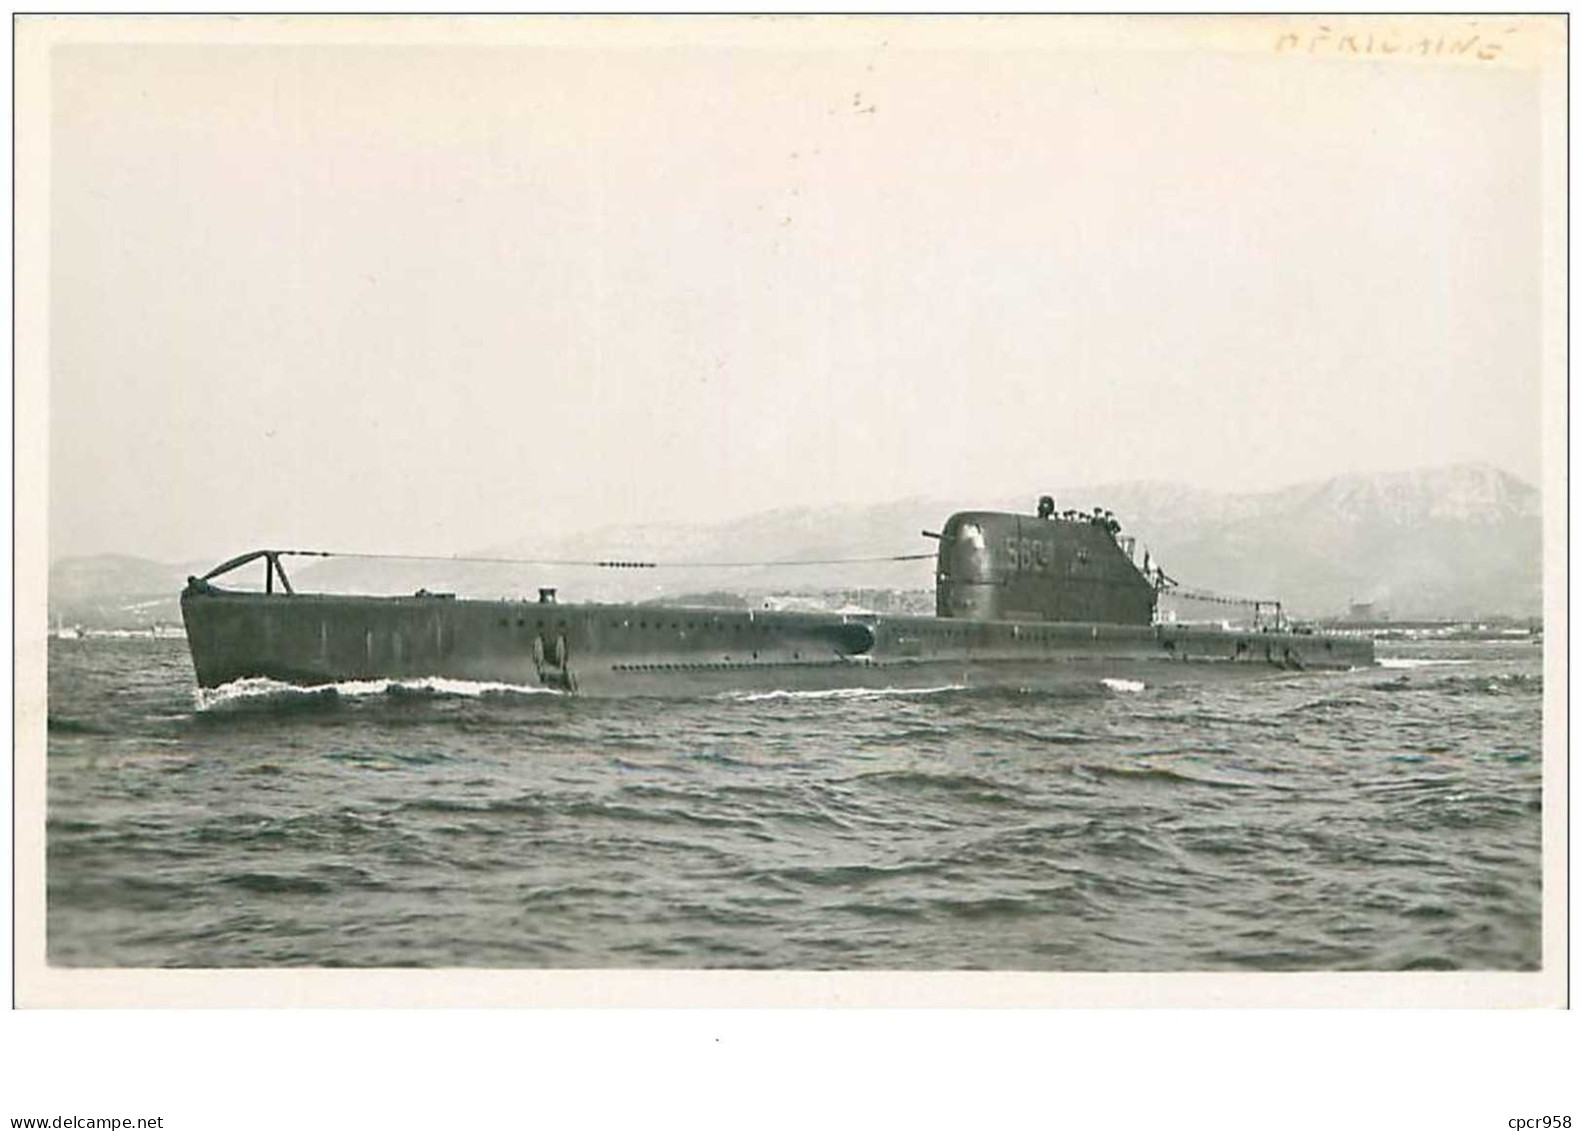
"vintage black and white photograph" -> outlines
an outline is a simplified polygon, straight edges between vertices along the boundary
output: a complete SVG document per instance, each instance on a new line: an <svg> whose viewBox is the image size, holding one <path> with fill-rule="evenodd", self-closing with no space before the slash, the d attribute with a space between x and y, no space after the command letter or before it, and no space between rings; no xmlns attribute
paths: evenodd
<svg viewBox="0 0 1582 1131"><path fill-rule="evenodd" d="M301 18L24 20L18 78L19 257L19 319L39 318L18 354L18 585L18 729L19 876L35 861L35 933L18 939L25 991L58 1004L120 971L116 1000L158 999L161 973L216 971L807 972L1008 973L1133 975L1167 995L1174 975L1390 974L1403 1000L1477 1002L1487 973L1498 1004L1555 1004L1564 986L1564 711L1564 18L1534 16ZM232 1002L267 1001L281 983L242 983Z"/></svg>

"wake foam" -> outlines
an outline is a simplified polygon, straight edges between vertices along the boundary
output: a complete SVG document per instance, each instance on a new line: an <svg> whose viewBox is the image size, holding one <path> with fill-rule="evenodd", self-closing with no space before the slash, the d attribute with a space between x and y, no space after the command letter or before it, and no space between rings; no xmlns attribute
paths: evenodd
<svg viewBox="0 0 1582 1131"><path fill-rule="evenodd" d="M195 693L195 705L200 712L235 706L273 702L294 703L375 696L425 695L476 698L492 695L560 695L559 690L491 681L474 681L435 677L402 680L398 679L356 680L304 686L286 683L266 677L247 677L212 689L198 688Z"/></svg>
<svg viewBox="0 0 1582 1131"><path fill-rule="evenodd" d="M754 702L774 700L859 700L932 695L967 690L966 684L950 684L941 686L918 688L844 688L813 690L775 690L756 692L726 692L716 698L737 702Z"/></svg>
<svg viewBox="0 0 1582 1131"><path fill-rule="evenodd" d="M1382 668L1401 669L1412 669L1426 667L1460 665L1469 664L1475 661L1467 659L1407 658L1381 658L1376 661L1378 666Z"/></svg>
<svg viewBox="0 0 1582 1131"><path fill-rule="evenodd" d="M1110 691L1118 693L1135 693L1142 692L1146 686L1143 681L1118 678L1102 678L1101 683Z"/></svg>

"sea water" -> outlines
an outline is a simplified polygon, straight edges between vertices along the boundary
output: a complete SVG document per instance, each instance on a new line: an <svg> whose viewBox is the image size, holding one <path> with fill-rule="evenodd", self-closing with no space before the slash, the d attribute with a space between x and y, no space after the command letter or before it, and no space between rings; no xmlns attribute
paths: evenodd
<svg viewBox="0 0 1582 1131"><path fill-rule="evenodd" d="M1063 970L1067 971L1535 969L1540 961L1541 648L1527 642L1382 645L1379 668L1157 688L1118 678L1059 694L949 687L899 692L757 693L674 700L587 700L499 685L371 682L305 692L258 680L199 695L181 640L92 638L50 642L47 756L47 959L58 966L228 967L329 966Z"/></svg>

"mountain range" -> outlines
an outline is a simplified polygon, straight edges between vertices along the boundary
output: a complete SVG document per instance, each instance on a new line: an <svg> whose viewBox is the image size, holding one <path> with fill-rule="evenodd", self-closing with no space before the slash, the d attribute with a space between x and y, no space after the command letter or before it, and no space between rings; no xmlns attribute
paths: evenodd
<svg viewBox="0 0 1582 1131"><path fill-rule="evenodd" d="M936 530L954 509L1032 511L1039 494L1054 494L1057 509L1109 508L1152 559L1185 586L1239 596L1280 598L1289 612L1307 616L1341 616L1355 603L1399 619L1535 616L1542 612L1540 494L1534 486L1487 464L1463 464L1405 472L1345 475L1264 492L1224 493L1160 482L1136 481L1059 488L1035 484L997 498L945 500L917 497L867 505L780 508L718 523L599 527L546 540L498 542L467 551L467 557L568 562L612 560L707 564L685 569L611 568L454 560L341 559L287 562L295 585L304 590L404 593L423 587L468 596L532 596L538 586L556 586L565 600L646 600L708 591L751 595L821 590L922 590L932 588L931 560L848 562L854 558L890 559L933 552L922 530ZM130 627L179 620L175 598L187 575L209 567L104 555L60 560L50 569L50 617L87 626ZM261 583L262 566L249 566L221 583ZM828 563L770 567L765 562Z"/></svg>

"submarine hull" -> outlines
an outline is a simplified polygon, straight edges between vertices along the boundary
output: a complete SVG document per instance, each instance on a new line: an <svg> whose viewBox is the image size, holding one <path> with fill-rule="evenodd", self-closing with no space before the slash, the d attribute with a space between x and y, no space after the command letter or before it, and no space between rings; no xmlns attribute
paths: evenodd
<svg viewBox="0 0 1582 1131"><path fill-rule="evenodd" d="M1125 679L1152 685L1318 670L1344 670L1373 664L1373 644L1367 638L1161 625L832 614L775 611L461 600L442 595L384 597L238 592L203 584L182 594L181 606L198 685L213 689L243 678L265 678L305 687L364 680L457 679L599 696L636 696L877 688L994 687L1039 689Z"/></svg>

